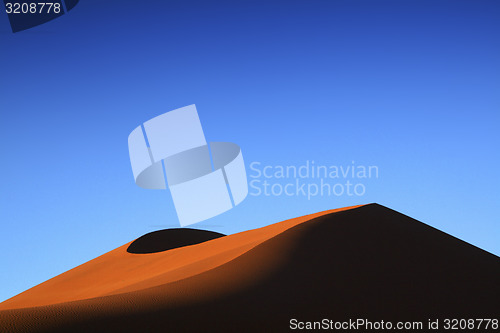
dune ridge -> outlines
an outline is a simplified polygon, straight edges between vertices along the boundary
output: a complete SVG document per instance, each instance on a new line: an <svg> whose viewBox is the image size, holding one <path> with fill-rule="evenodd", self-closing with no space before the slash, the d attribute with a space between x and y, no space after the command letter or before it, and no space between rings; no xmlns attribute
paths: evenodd
<svg viewBox="0 0 500 333"><path fill-rule="evenodd" d="M323 212L281 222L270 226L212 240L199 244L152 254L142 254L144 261L124 254L129 243L0 304L0 328L10 332L43 332L176 331L264 331L275 332L288 331L288 321L292 318L307 320L362 318L377 320L394 320L450 318L495 318L500 307L500 259L496 256L404 215L377 204L371 204ZM111 281L105 276L90 287L84 284L105 271L117 273L134 272L126 281ZM76 286L73 292L67 291L70 285Z"/></svg>
<svg viewBox="0 0 500 333"><path fill-rule="evenodd" d="M213 246L213 241L207 241L203 243L174 249L164 252L141 254L129 253L127 250L135 240L126 244L57 276L5 301L0 304L0 310L41 306L80 300L133 291L171 282L189 277L223 264L239 256L263 241L276 235L295 225L315 217L357 207L357 206L325 211L291 219L261 228L227 236L222 239L218 239L217 246ZM147 266L147 271L142 269Z"/></svg>

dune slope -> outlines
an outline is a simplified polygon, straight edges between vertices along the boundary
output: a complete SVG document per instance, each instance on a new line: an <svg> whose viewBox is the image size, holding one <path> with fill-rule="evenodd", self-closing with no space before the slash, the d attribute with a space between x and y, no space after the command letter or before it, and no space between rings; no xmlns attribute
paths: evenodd
<svg viewBox="0 0 500 333"><path fill-rule="evenodd" d="M445 318L495 318L500 308L500 259L496 256L383 206L373 204L313 214L261 228L210 240L194 245L153 253L139 254L126 252L130 243L43 283L0 304L0 331L94 332L131 331L267 331L271 332L288 331L290 318L306 321L320 320L324 318L341 321L356 318L388 321Z"/></svg>

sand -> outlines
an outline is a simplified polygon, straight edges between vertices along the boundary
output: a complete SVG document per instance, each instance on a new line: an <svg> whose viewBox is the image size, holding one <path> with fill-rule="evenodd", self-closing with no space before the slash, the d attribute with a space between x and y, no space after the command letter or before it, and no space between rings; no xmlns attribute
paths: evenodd
<svg viewBox="0 0 500 333"><path fill-rule="evenodd" d="M153 332L204 331L273 332L288 331L291 318L309 322L326 318L337 321L359 318L388 321L441 319L446 318L493 318L498 315L500 307L500 258L409 217L377 204L372 204L327 211L285 221L261 228L227 236L216 235L212 238L190 232L199 243L151 253L130 253L131 242L30 289L0 304L0 332Z"/></svg>

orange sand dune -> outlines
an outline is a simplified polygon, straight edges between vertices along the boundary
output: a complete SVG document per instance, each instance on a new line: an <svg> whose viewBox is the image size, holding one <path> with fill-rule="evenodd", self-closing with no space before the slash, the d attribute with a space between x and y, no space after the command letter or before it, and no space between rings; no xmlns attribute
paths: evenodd
<svg viewBox="0 0 500 333"><path fill-rule="evenodd" d="M136 254L128 253L127 249L132 242L126 244L99 257L66 272L28 290L0 304L0 310L31 307L67 302L139 290L157 286L196 275L228 262L268 239L296 225L315 217L347 209L350 207L313 214L296 218L262 228L236 234L217 240L216 244L209 242L162 252L147 254Z"/></svg>
<svg viewBox="0 0 500 333"><path fill-rule="evenodd" d="M139 254L127 252L129 243L28 290L0 304L0 332L121 332L234 331L273 332L288 331L290 318L308 321L324 319L345 320L352 318L365 318L384 321L409 319L425 321L436 318L487 318L498 315L500 307L500 259L495 256L406 216L376 204L371 204L323 212L289 220L262 228L210 240L202 243L155 253Z"/></svg>

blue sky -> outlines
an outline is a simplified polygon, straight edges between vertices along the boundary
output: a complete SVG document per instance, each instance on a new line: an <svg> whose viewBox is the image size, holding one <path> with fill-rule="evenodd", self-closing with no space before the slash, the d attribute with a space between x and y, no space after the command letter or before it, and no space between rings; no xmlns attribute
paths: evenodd
<svg viewBox="0 0 500 333"><path fill-rule="evenodd" d="M263 165L304 165L308 160L323 165L377 165L380 177L361 180L367 190L363 196L317 196L308 200L302 196L251 196L234 209L192 227L232 233L331 208L374 202L387 206L500 256L500 224L498 213L500 178L498 173L500 132L500 1L423 0L389 1L360 0L296 1L169 1L83 0L70 13L39 27L12 34L6 15L0 15L0 115L3 127L0 136L2 186L1 184L0 301L153 230L179 226L169 192L144 190L134 184L127 148L127 135L142 122L176 108L196 103L207 141L229 141L239 144L250 176L250 163L259 161ZM287 180L272 180L285 185Z"/></svg>

